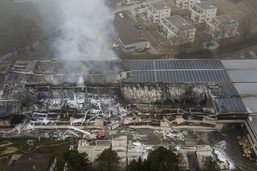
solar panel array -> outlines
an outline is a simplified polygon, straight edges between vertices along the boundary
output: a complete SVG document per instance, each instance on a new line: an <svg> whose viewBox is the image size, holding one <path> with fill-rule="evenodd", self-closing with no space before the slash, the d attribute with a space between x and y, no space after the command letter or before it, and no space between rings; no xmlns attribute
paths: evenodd
<svg viewBox="0 0 257 171"><path fill-rule="evenodd" d="M220 60L154 60L156 61L150 60L144 61L125 61L124 64L125 69L130 70L130 75L128 79L124 80L124 82L143 83L147 82L152 83L160 82L167 83L193 83L197 82L201 83L216 82L227 82L230 80L228 75L224 69L224 67Z"/></svg>
<svg viewBox="0 0 257 171"><path fill-rule="evenodd" d="M217 60L157 60L156 62L155 60L155 65L156 69L224 69L223 65L222 65L221 61Z"/></svg>
<svg viewBox="0 0 257 171"><path fill-rule="evenodd" d="M147 60L145 61L125 61L123 64L126 69L131 70L154 70L154 61L149 60L149 61Z"/></svg>
<svg viewBox="0 0 257 171"><path fill-rule="evenodd" d="M145 60L137 61L133 60L135 61L124 61L124 67L128 69L129 70L168 70L195 69L224 69L224 67L221 61L219 60Z"/></svg>
<svg viewBox="0 0 257 171"><path fill-rule="evenodd" d="M218 99L217 98L216 105L217 103L218 112L222 114L223 113L247 113L247 111L244 104L241 99L242 98L236 97L232 97L234 98Z"/></svg>
<svg viewBox="0 0 257 171"><path fill-rule="evenodd" d="M223 97L235 97L235 96L239 97L239 95L233 84L229 83L224 84L217 86L219 87L214 87L211 89L212 93L214 96Z"/></svg>

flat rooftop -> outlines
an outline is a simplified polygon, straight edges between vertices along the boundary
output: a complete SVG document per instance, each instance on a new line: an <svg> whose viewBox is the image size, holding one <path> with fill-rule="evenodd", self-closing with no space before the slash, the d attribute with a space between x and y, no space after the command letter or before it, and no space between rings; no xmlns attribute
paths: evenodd
<svg viewBox="0 0 257 171"><path fill-rule="evenodd" d="M214 19L218 21L225 25L237 23L239 22L234 19L226 15L219 15L221 16L216 16L212 19Z"/></svg>
<svg viewBox="0 0 257 171"><path fill-rule="evenodd" d="M218 8L213 5L213 4L206 2L202 2L194 4L194 6L198 6L203 9L206 10L216 9Z"/></svg>
<svg viewBox="0 0 257 171"><path fill-rule="evenodd" d="M157 10L162 10L170 8L170 7L165 4L164 2L161 1L157 2L150 4L150 6L151 6Z"/></svg>
<svg viewBox="0 0 257 171"><path fill-rule="evenodd" d="M138 24L132 19L127 15L124 13L117 13L114 20L115 32L116 36L119 38L123 45L134 44L132 43L142 42L146 41L143 37L139 31L137 27Z"/></svg>
<svg viewBox="0 0 257 171"><path fill-rule="evenodd" d="M170 23L180 30L182 31L187 30L195 29L195 27L189 23L184 19L180 16L178 15L172 15L174 16L166 17L166 18L168 21Z"/></svg>

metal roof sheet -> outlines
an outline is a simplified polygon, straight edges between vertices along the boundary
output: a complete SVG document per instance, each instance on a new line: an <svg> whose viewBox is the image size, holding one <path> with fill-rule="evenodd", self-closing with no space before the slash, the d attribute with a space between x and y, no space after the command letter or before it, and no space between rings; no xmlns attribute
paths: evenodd
<svg viewBox="0 0 257 171"><path fill-rule="evenodd" d="M257 83L235 83L234 85L238 92L241 97L252 96L256 96L257 98Z"/></svg>
<svg viewBox="0 0 257 171"><path fill-rule="evenodd" d="M241 60L221 60L221 61L223 64L225 68L226 69L230 70L235 69L237 70L242 69L248 69L246 70L253 69L257 69L257 59L243 59Z"/></svg>
<svg viewBox="0 0 257 171"><path fill-rule="evenodd" d="M257 104L256 106L257 102L257 97L243 97L241 98L244 104L246 109L247 109L247 112L251 114L257 114Z"/></svg>
<svg viewBox="0 0 257 171"><path fill-rule="evenodd" d="M237 83L257 83L257 70L228 70L227 72L232 82Z"/></svg>

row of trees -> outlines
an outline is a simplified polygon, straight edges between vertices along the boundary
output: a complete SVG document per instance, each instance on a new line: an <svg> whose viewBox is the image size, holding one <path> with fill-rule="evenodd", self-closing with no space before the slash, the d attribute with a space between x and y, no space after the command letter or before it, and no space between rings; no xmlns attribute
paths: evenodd
<svg viewBox="0 0 257 171"><path fill-rule="evenodd" d="M120 162L120 158L115 151L110 148L103 151L98 157L95 161L94 167L88 166L88 155L85 153L79 153L75 150L70 150L64 153L64 158L68 165L68 170L81 171L87 170L108 171L117 171L121 170L134 171L177 171L184 170L180 166L180 157L171 150L167 149L163 147L158 147L158 148L150 152L146 160L142 160L140 156L138 160L133 160L129 163L127 167L122 168ZM212 159L208 159L205 164L205 170L214 171L218 171L219 169L217 162L213 161Z"/></svg>
<svg viewBox="0 0 257 171"><path fill-rule="evenodd" d="M88 156L86 153L79 153L78 151L74 150L70 150L65 152L64 155L64 159L68 166L68 170L71 171L85 171L89 170L106 171L117 171L121 169L119 169L120 159L116 152L110 148L105 150L98 156L98 157L95 161L95 167L89 166L88 163L89 163Z"/></svg>
<svg viewBox="0 0 257 171"><path fill-rule="evenodd" d="M150 152L146 160L142 161L141 157L140 159L139 157L138 161L134 160L129 164L128 169L130 171L178 171L182 170L179 166L179 157L171 150L167 149L163 147L160 147Z"/></svg>

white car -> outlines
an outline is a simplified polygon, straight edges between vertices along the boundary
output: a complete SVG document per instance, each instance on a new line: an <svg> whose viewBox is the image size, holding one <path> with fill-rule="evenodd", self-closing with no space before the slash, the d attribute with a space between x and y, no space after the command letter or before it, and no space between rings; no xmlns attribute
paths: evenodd
<svg viewBox="0 0 257 171"><path fill-rule="evenodd" d="M113 46L111 47L116 48L120 46L121 45L117 44L113 44Z"/></svg>
<svg viewBox="0 0 257 171"><path fill-rule="evenodd" d="M150 47L150 43L148 41L146 47L148 50Z"/></svg>

